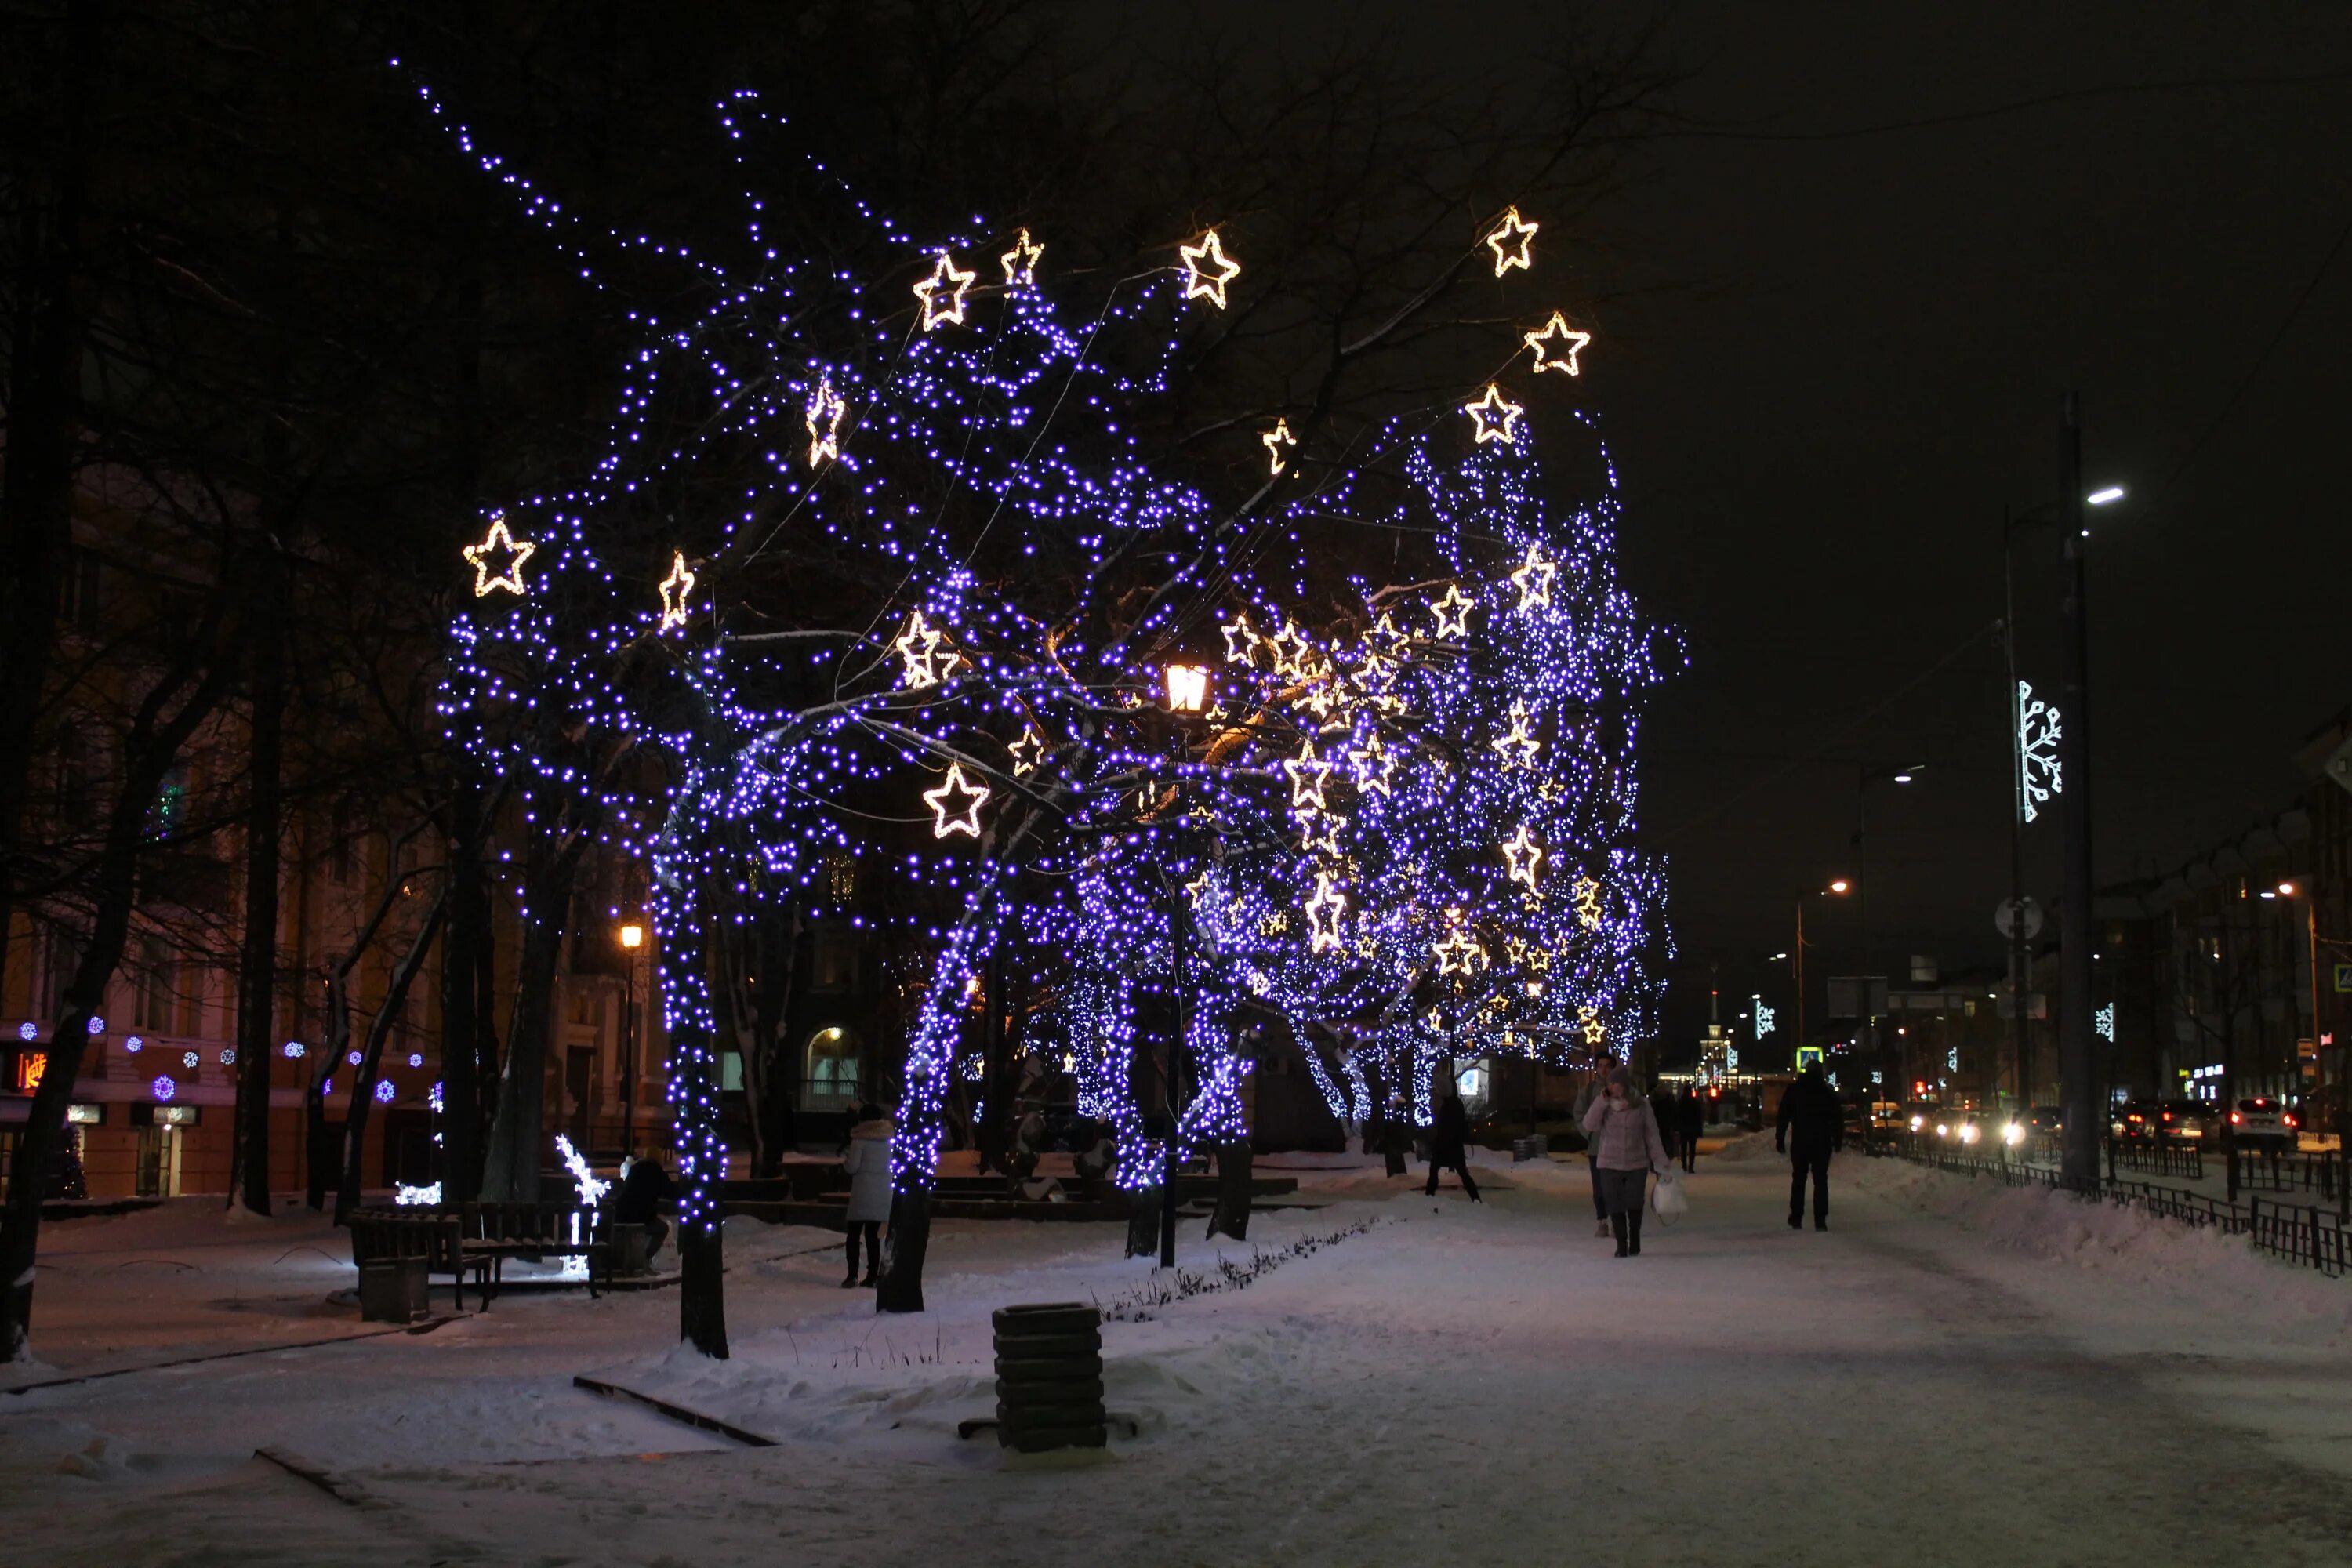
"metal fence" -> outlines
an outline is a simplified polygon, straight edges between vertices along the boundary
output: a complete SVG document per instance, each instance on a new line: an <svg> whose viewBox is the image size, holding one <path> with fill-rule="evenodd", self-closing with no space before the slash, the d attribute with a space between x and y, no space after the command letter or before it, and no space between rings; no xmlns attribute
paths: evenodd
<svg viewBox="0 0 2352 1568"><path fill-rule="evenodd" d="M2339 1279L2352 1272L2352 1231L2337 1213L2304 1205L2263 1202L2257 1194L2238 1203L2142 1181L2122 1180L2110 1176L2078 1194L2124 1206L2138 1207L2158 1217L2245 1237L2256 1249ZM2073 1191L2053 1166L1958 1152L1907 1133L1891 1142L1895 1154L1932 1168L2019 1187L2037 1185Z"/></svg>

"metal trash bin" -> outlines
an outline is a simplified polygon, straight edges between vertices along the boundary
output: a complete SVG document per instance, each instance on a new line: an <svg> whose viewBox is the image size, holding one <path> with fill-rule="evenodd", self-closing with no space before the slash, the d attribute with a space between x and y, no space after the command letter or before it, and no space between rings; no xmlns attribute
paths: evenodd
<svg viewBox="0 0 2352 1568"><path fill-rule="evenodd" d="M1545 1158L1549 1155L1549 1135L1538 1132L1513 1139L1511 1147L1514 1163Z"/></svg>
<svg viewBox="0 0 2352 1568"><path fill-rule="evenodd" d="M1058 1303L1013 1306L992 1313L998 1397L997 1416L1000 1445L1026 1454L1075 1447L1103 1447L1107 1442L1098 1310L1089 1304Z"/></svg>
<svg viewBox="0 0 2352 1568"><path fill-rule="evenodd" d="M406 1323L419 1321L429 1316L427 1260L423 1255L373 1258L360 1266L359 1297L363 1321Z"/></svg>

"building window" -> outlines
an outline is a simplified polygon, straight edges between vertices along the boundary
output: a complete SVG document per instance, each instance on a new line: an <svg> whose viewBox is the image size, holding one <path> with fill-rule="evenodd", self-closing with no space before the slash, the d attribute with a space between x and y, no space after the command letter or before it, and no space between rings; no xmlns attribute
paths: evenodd
<svg viewBox="0 0 2352 1568"><path fill-rule="evenodd" d="M144 957L137 976L133 1013L133 1026L139 1029L172 1033L180 1020L176 1017L177 964L160 942L145 943Z"/></svg>
<svg viewBox="0 0 2352 1568"><path fill-rule="evenodd" d="M855 1037L844 1027L835 1026L820 1030L809 1039L805 1050L803 1104L813 1108L854 1106L860 1094L860 1052Z"/></svg>
<svg viewBox="0 0 2352 1568"><path fill-rule="evenodd" d="M819 925L814 939L812 988L818 991L847 991L856 988L858 970L857 932L843 924Z"/></svg>

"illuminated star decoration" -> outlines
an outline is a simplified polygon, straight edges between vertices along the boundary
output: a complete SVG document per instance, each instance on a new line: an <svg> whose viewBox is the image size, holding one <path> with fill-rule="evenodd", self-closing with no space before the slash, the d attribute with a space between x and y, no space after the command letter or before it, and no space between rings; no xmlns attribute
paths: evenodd
<svg viewBox="0 0 2352 1568"><path fill-rule="evenodd" d="M1022 734L1008 744L1015 776L1024 776L1041 764L1045 748L1044 736L1034 726L1025 724Z"/></svg>
<svg viewBox="0 0 2352 1568"><path fill-rule="evenodd" d="M1579 1008L1579 1024L1588 1046L1599 1047L1606 1037L1606 1026L1600 1017L1596 1008L1588 1005Z"/></svg>
<svg viewBox="0 0 2352 1568"><path fill-rule="evenodd" d="M1435 620L1435 636L1440 639L1466 637L1468 631L1468 614L1475 602L1462 594L1458 584L1450 584L1447 594L1442 598L1433 603L1431 608Z"/></svg>
<svg viewBox="0 0 2352 1568"><path fill-rule="evenodd" d="M992 793L988 787L967 779L959 762L951 762L946 779L936 788L922 793L922 797L934 812L934 836L940 839L960 832L977 838L980 835L979 811ZM963 803L950 809L949 800L960 797Z"/></svg>
<svg viewBox="0 0 2352 1568"><path fill-rule="evenodd" d="M1256 653L1263 642L1250 623L1245 612L1239 612L1233 622L1222 624L1219 628L1226 640L1226 661L1254 666Z"/></svg>
<svg viewBox="0 0 2352 1568"><path fill-rule="evenodd" d="M664 631L685 625L688 616L688 597L696 583L696 574L687 567L682 552L674 551L673 564L668 574L659 585L662 608L660 626Z"/></svg>
<svg viewBox="0 0 2352 1568"><path fill-rule="evenodd" d="M845 401L834 390L827 375L821 377L819 385L806 406L804 422L811 442L808 453L808 464L814 468L828 458L837 458L839 455L839 428L845 412Z"/></svg>
<svg viewBox="0 0 2352 1568"><path fill-rule="evenodd" d="M1533 370L1538 373L1557 369L1563 370L1570 376L1580 375L1579 353L1591 340L1591 334L1571 329L1561 312L1555 310L1542 330L1525 334L1523 341L1534 353ZM1564 346L1564 353L1547 348L1555 342Z"/></svg>
<svg viewBox="0 0 2352 1568"><path fill-rule="evenodd" d="M1493 250L1495 257L1495 277L1500 278L1512 268L1531 269L1531 241L1540 226L1536 223L1524 221L1514 206L1507 209L1501 224L1486 237L1484 242Z"/></svg>
<svg viewBox="0 0 2352 1568"><path fill-rule="evenodd" d="M1284 626L1268 642L1276 672L1286 679L1304 680L1312 673L1308 659L1313 651L1312 647L1293 623L1286 620Z"/></svg>
<svg viewBox="0 0 2352 1568"><path fill-rule="evenodd" d="M1588 930L1598 930L1603 921L1600 900L1601 887L1596 879L1585 876L1573 883L1572 895L1578 920Z"/></svg>
<svg viewBox="0 0 2352 1568"><path fill-rule="evenodd" d="M1227 307L1226 285L1242 271L1241 266L1225 256L1216 229L1207 230L1199 244L1179 247L1186 273L1185 299L1208 298L1221 310Z"/></svg>
<svg viewBox="0 0 2352 1568"><path fill-rule="evenodd" d="M1528 825L1522 822L1513 838L1504 841L1501 849L1507 862L1508 879L1524 885L1531 894L1538 891L1537 871L1546 851L1532 838Z"/></svg>
<svg viewBox="0 0 2352 1568"><path fill-rule="evenodd" d="M912 612L907 627L892 645L904 662L904 682L908 689L922 689L940 683L946 667L952 664L953 655L941 658L940 650L945 636L936 628L929 626L920 609Z"/></svg>
<svg viewBox="0 0 2352 1568"><path fill-rule="evenodd" d="M1314 742L1310 737L1305 743L1298 757L1283 761L1281 766L1291 781L1293 812L1304 818L1326 808L1325 784L1329 764L1318 759Z"/></svg>
<svg viewBox="0 0 2352 1568"><path fill-rule="evenodd" d="M940 251L932 275L914 285L912 291L923 305L922 327L927 332L944 323L961 324L964 320L965 294L977 275L956 268L949 252Z"/></svg>
<svg viewBox="0 0 2352 1568"><path fill-rule="evenodd" d="M1510 574L1510 580L1521 594L1517 609L1523 613L1538 607L1549 607L1551 584L1558 571L1557 563L1541 558L1537 544L1530 542L1524 564Z"/></svg>
<svg viewBox="0 0 2352 1568"><path fill-rule="evenodd" d="M1508 766L1517 769L1532 768L1540 751L1540 742L1534 735L1528 726L1529 714L1523 700L1515 700L1510 711L1511 724L1506 733L1489 742Z"/></svg>
<svg viewBox="0 0 2352 1568"><path fill-rule="evenodd" d="M1339 926L1346 907L1346 897L1335 888L1328 873L1318 873L1316 891L1304 906L1310 934L1310 952L1340 952L1343 944Z"/></svg>
<svg viewBox="0 0 2352 1568"><path fill-rule="evenodd" d="M1026 227L1021 229L1012 248L1001 255L999 259L1004 274L1005 286L1008 289L1034 285L1035 263L1041 258L1045 247L1040 243L1033 242Z"/></svg>
<svg viewBox="0 0 2352 1568"><path fill-rule="evenodd" d="M1271 475L1278 475L1285 471L1287 465L1281 447L1296 446L1296 439L1287 429L1286 419L1277 419L1276 426L1261 436L1261 441L1268 452Z"/></svg>
<svg viewBox="0 0 2352 1568"><path fill-rule="evenodd" d="M463 547L462 555L476 573L474 594L478 599L500 589L521 596L529 592L522 577L522 568L537 548L536 542L518 540L510 533L502 513L494 516L482 542ZM509 557L503 570L493 574L489 558L499 554Z"/></svg>
<svg viewBox="0 0 2352 1568"><path fill-rule="evenodd" d="M1360 790L1380 794L1384 798L1391 798L1393 793L1391 780L1395 767L1395 760L1380 735L1376 732L1369 735L1362 747L1350 749L1347 754L1357 769L1357 784Z"/></svg>
<svg viewBox="0 0 2352 1568"><path fill-rule="evenodd" d="M1438 960L1438 973L1470 975L1486 957L1486 950L1465 931L1457 927L1444 940L1432 944L1432 954Z"/></svg>
<svg viewBox="0 0 2352 1568"><path fill-rule="evenodd" d="M1489 383L1481 400L1463 405L1463 411L1473 418L1475 425L1475 442L1481 444L1490 441L1499 441L1508 445L1516 445L1516 422L1524 412L1523 406L1507 401L1496 384Z"/></svg>

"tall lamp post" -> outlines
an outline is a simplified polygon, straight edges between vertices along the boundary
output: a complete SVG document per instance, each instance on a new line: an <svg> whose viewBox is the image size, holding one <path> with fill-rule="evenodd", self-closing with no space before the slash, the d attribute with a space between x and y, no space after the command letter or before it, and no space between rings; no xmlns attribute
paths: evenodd
<svg viewBox="0 0 2352 1568"><path fill-rule="evenodd" d="M1795 942L1791 954L1796 996L1796 1028L1794 1051L1801 1051L1806 1043L1806 992L1804 973L1804 954L1807 942L1804 933L1804 921L1807 904L1812 899L1844 895L1852 886L1846 879L1832 879L1824 889L1801 889L1795 895ZM1792 1065L1797 1060L1792 1051Z"/></svg>
<svg viewBox="0 0 2352 1568"><path fill-rule="evenodd" d="M1874 783L1891 783L1899 786L1911 784L1927 767L1924 763L1896 767L1860 767L1857 778L1855 847L1859 884L1857 904L1864 969L1862 1005L1864 1017L1866 1057L1878 1063L1882 1089L1903 1079L1889 1080L1885 1075L1890 1067L1907 1076L1907 1052L1899 1065L1883 1058L1892 1053L1877 1050L1876 1019L1868 991L1870 945L1869 891L1871 887L1867 865L1866 811L1867 789ZM1879 1096L1874 1096L1872 1110L1864 1121L1866 1145L1875 1123L1875 1102Z"/></svg>
<svg viewBox="0 0 2352 1568"><path fill-rule="evenodd" d="M1164 1081L1166 1135L1163 1151L1160 1237L1160 1267L1174 1268L1181 1140L1178 1099L1181 1063L1187 1038L1187 969L1182 903L1163 870L1163 882L1169 885L1169 935L1171 960L1171 994L1174 1027L1169 1045ZM1169 809L1171 820L1181 821L1182 792L1181 766L1190 753L1184 716L1201 714L1207 706L1209 670L1203 666L1171 662L1164 668L1164 688L1168 710L1175 721L1171 728L1172 796Z"/></svg>
<svg viewBox="0 0 2352 1568"><path fill-rule="evenodd" d="M2316 901L2306 880L2297 879L2280 882L2275 889L2277 898L2302 902L2305 918L2311 1026L2315 1055L2323 1091L2326 1086L2327 1056L2321 1043L2325 1037L2320 1027L2319 940L2316 930ZM2336 1072L2336 1101L2335 1111L2338 1149L2336 1190L2340 1217L2352 1219L2352 1149L2347 1149L2346 1106L2347 1088L2352 1088L2342 1064Z"/></svg>
<svg viewBox="0 0 2352 1568"><path fill-rule="evenodd" d="M624 952L625 994L622 1049L623 1154L631 1157L635 1156L634 1128L636 1073L636 1008L635 999L635 977L638 951L644 943L645 929L641 923L626 922L618 927L618 942Z"/></svg>

